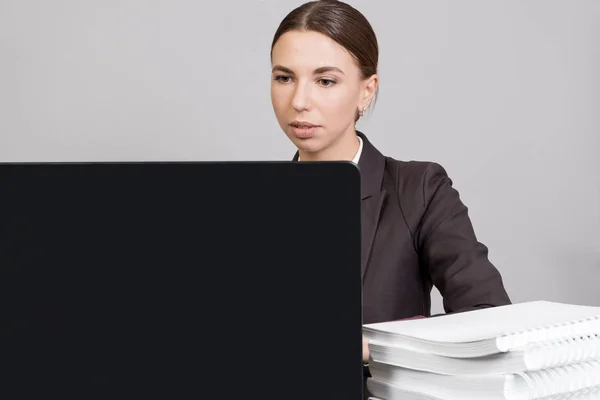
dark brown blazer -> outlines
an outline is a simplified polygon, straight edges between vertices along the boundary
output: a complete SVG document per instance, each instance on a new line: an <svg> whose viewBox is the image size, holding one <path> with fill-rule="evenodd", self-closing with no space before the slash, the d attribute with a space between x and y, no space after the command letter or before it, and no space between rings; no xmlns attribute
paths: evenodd
<svg viewBox="0 0 600 400"><path fill-rule="evenodd" d="M445 312L450 313L509 304L510 300L498 271L489 260L487 247L478 241L467 211L444 168L433 162L411 161L399 161L383 155L372 145L363 133L357 132L363 141L363 149L358 165L361 174L362 210L362 268L363 290L363 324L373 323L417 316L430 316L431 301L430 296L433 284L442 295Z"/></svg>
<svg viewBox="0 0 600 400"><path fill-rule="evenodd" d="M404 162L385 156L374 147L363 133L357 132L363 141L363 149L358 165L361 175L362 219L362 243L363 323L366 324L419 316L431 316L431 292L433 285L441 292L445 313L461 312L480 308L511 304L499 272L489 260L487 247L477 240L467 209L443 167L434 162L412 161ZM364 370L363 399L367 400L370 394L366 386L366 380L370 375L368 367Z"/></svg>

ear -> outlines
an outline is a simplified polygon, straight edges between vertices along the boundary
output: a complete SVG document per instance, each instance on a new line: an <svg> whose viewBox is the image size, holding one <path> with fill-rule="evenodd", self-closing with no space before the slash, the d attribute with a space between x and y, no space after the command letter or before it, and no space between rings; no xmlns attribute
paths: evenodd
<svg viewBox="0 0 600 400"><path fill-rule="evenodd" d="M377 90L379 83L379 78L377 74L375 74L363 81L362 90L359 107L361 109L365 108L363 107L369 108L370 105Z"/></svg>

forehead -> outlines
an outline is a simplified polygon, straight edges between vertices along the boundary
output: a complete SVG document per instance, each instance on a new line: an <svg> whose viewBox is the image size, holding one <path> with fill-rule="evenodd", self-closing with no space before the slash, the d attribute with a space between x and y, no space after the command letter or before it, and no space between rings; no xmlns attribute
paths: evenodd
<svg viewBox="0 0 600 400"><path fill-rule="evenodd" d="M273 49L272 56L272 63L285 66L297 70L311 70L324 66L334 66L346 71L353 69L358 69L353 58L349 52L342 46L328 37L320 33L311 31L289 31L282 35L276 43Z"/></svg>

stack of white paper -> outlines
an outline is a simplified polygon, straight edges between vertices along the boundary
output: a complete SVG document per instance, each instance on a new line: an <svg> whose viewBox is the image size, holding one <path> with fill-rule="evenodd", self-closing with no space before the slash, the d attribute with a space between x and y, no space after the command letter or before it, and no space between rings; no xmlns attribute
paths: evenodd
<svg viewBox="0 0 600 400"><path fill-rule="evenodd" d="M587 306L541 301L533 301L430 318L405 320L365 325L362 330L369 343L371 377L366 381L373 398L385 400L517 400L600 399L600 307Z"/></svg>

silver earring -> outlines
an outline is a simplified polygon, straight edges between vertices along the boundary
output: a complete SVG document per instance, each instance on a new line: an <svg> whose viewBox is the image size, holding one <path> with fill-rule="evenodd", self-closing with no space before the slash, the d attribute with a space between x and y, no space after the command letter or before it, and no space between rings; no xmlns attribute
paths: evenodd
<svg viewBox="0 0 600 400"><path fill-rule="evenodd" d="M364 116L365 112L366 112L367 108L365 105L360 112L359 110L359 114L361 117Z"/></svg>

